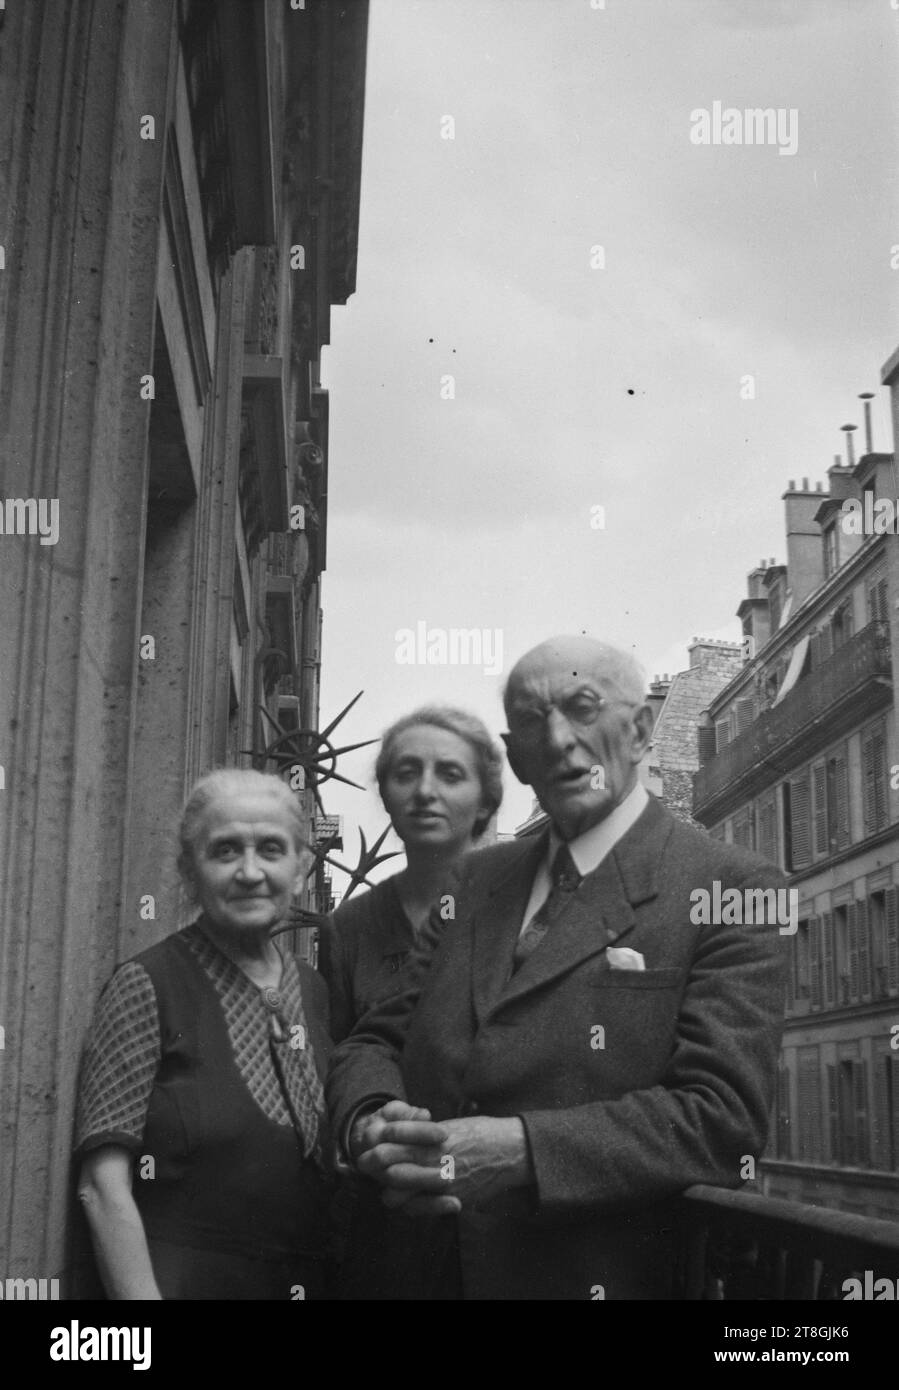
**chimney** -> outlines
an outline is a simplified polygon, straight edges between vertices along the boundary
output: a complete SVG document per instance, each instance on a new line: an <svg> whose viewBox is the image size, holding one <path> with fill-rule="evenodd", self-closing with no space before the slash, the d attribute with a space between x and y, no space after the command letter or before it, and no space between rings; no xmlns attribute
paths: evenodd
<svg viewBox="0 0 899 1390"><path fill-rule="evenodd" d="M850 468L854 468L856 460L855 461L853 434L857 426L853 424L846 424L840 428L846 435L847 464Z"/></svg>
<svg viewBox="0 0 899 1390"><path fill-rule="evenodd" d="M865 451L868 455L873 452L872 435L871 407L870 402L874 397L874 393L866 392L859 394L859 399L863 401L865 428Z"/></svg>
<svg viewBox="0 0 899 1390"><path fill-rule="evenodd" d="M670 681L667 675L661 678L656 674L650 684L647 701L652 710L654 724L658 717L670 687Z"/></svg>
<svg viewBox="0 0 899 1390"><path fill-rule="evenodd" d="M803 479L803 489L794 488L792 481L784 495L788 578L793 597L793 612L797 609L807 596L824 582L823 551L821 530L814 518L821 504L821 494L808 490L808 479Z"/></svg>

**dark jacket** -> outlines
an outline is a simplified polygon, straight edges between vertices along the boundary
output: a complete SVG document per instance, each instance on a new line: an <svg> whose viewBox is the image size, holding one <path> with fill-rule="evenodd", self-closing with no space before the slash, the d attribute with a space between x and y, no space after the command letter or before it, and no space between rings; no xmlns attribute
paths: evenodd
<svg viewBox="0 0 899 1390"><path fill-rule="evenodd" d="M493 1208L416 1224L414 1237L423 1256L409 1262L409 1297L429 1298L428 1270L446 1267L441 1252L449 1241L457 1244L466 1299L657 1298L670 1296L673 1240L670 1199L694 1182L738 1187L744 1157L758 1157L765 1143L783 1013L784 937L774 925L696 925L690 918L695 889L783 888L784 876L753 854L681 825L655 799L596 871L586 877L538 949L510 979L512 953L546 837L500 844L463 862L453 921L434 913L410 965L410 988L370 1013L335 1051L327 1088L337 1134L359 1104L372 1095L394 1095L430 1109L434 1120L470 1114L522 1117L533 1163L535 1183ZM627 946L645 956L645 971L610 968L608 946Z"/></svg>

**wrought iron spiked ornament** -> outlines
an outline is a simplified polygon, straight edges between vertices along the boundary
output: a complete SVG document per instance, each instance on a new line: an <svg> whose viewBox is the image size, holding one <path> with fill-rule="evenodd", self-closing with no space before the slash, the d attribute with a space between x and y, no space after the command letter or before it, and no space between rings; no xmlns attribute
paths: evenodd
<svg viewBox="0 0 899 1390"><path fill-rule="evenodd" d="M360 691L322 732L308 729L285 730L263 704L259 709L275 730L273 740L267 745L260 759L262 763L274 762L281 773L300 765L304 770L307 785L311 787L319 813L325 814L319 791L320 784L332 779L362 790L361 785L335 771L338 756L371 745L379 740L373 739L335 748L329 737L364 692Z"/></svg>

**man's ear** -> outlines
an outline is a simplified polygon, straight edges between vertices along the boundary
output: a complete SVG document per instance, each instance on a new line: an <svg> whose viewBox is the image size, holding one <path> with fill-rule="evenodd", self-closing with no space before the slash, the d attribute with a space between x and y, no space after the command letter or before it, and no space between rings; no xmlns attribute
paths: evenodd
<svg viewBox="0 0 899 1390"><path fill-rule="evenodd" d="M516 778L524 785L531 786L528 777L524 775L522 762L513 736L509 733L502 733L500 737L506 748L508 764Z"/></svg>
<svg viewBox="0 0 899 1390"><path fill-rule="evenodd" d="M648 703L644 703L635 710L632 717L633 729L633 735L631 747L631 761L636 764L641 761L651 741L654 724L654 714L652 708Z"/></svg>

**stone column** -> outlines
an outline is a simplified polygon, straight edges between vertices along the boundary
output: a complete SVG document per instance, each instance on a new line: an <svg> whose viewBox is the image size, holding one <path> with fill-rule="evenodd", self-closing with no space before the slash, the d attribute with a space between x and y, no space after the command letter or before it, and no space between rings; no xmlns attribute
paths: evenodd
<svg viewBox="0 0 899 1390"><path fill-rule="evenodd" d="M6 8L0 75L0 237L7 263L0 275L0 488L5 497L59 499L59 543L43 547L35 536L0 536L0 761L6 774L0 810L0 1011L6 1046L0 1057L0 1243L7 1276L52 1277L64 1272L75 1082L85 1028L100 986L122 953L122 892L145 515L148 402L140 398L140 377L152 370L156 272L164 145L176 40L173 0L71 0L65 4L28 2ZM141 117L154 117L156 140L140 139Z"/></svg>

